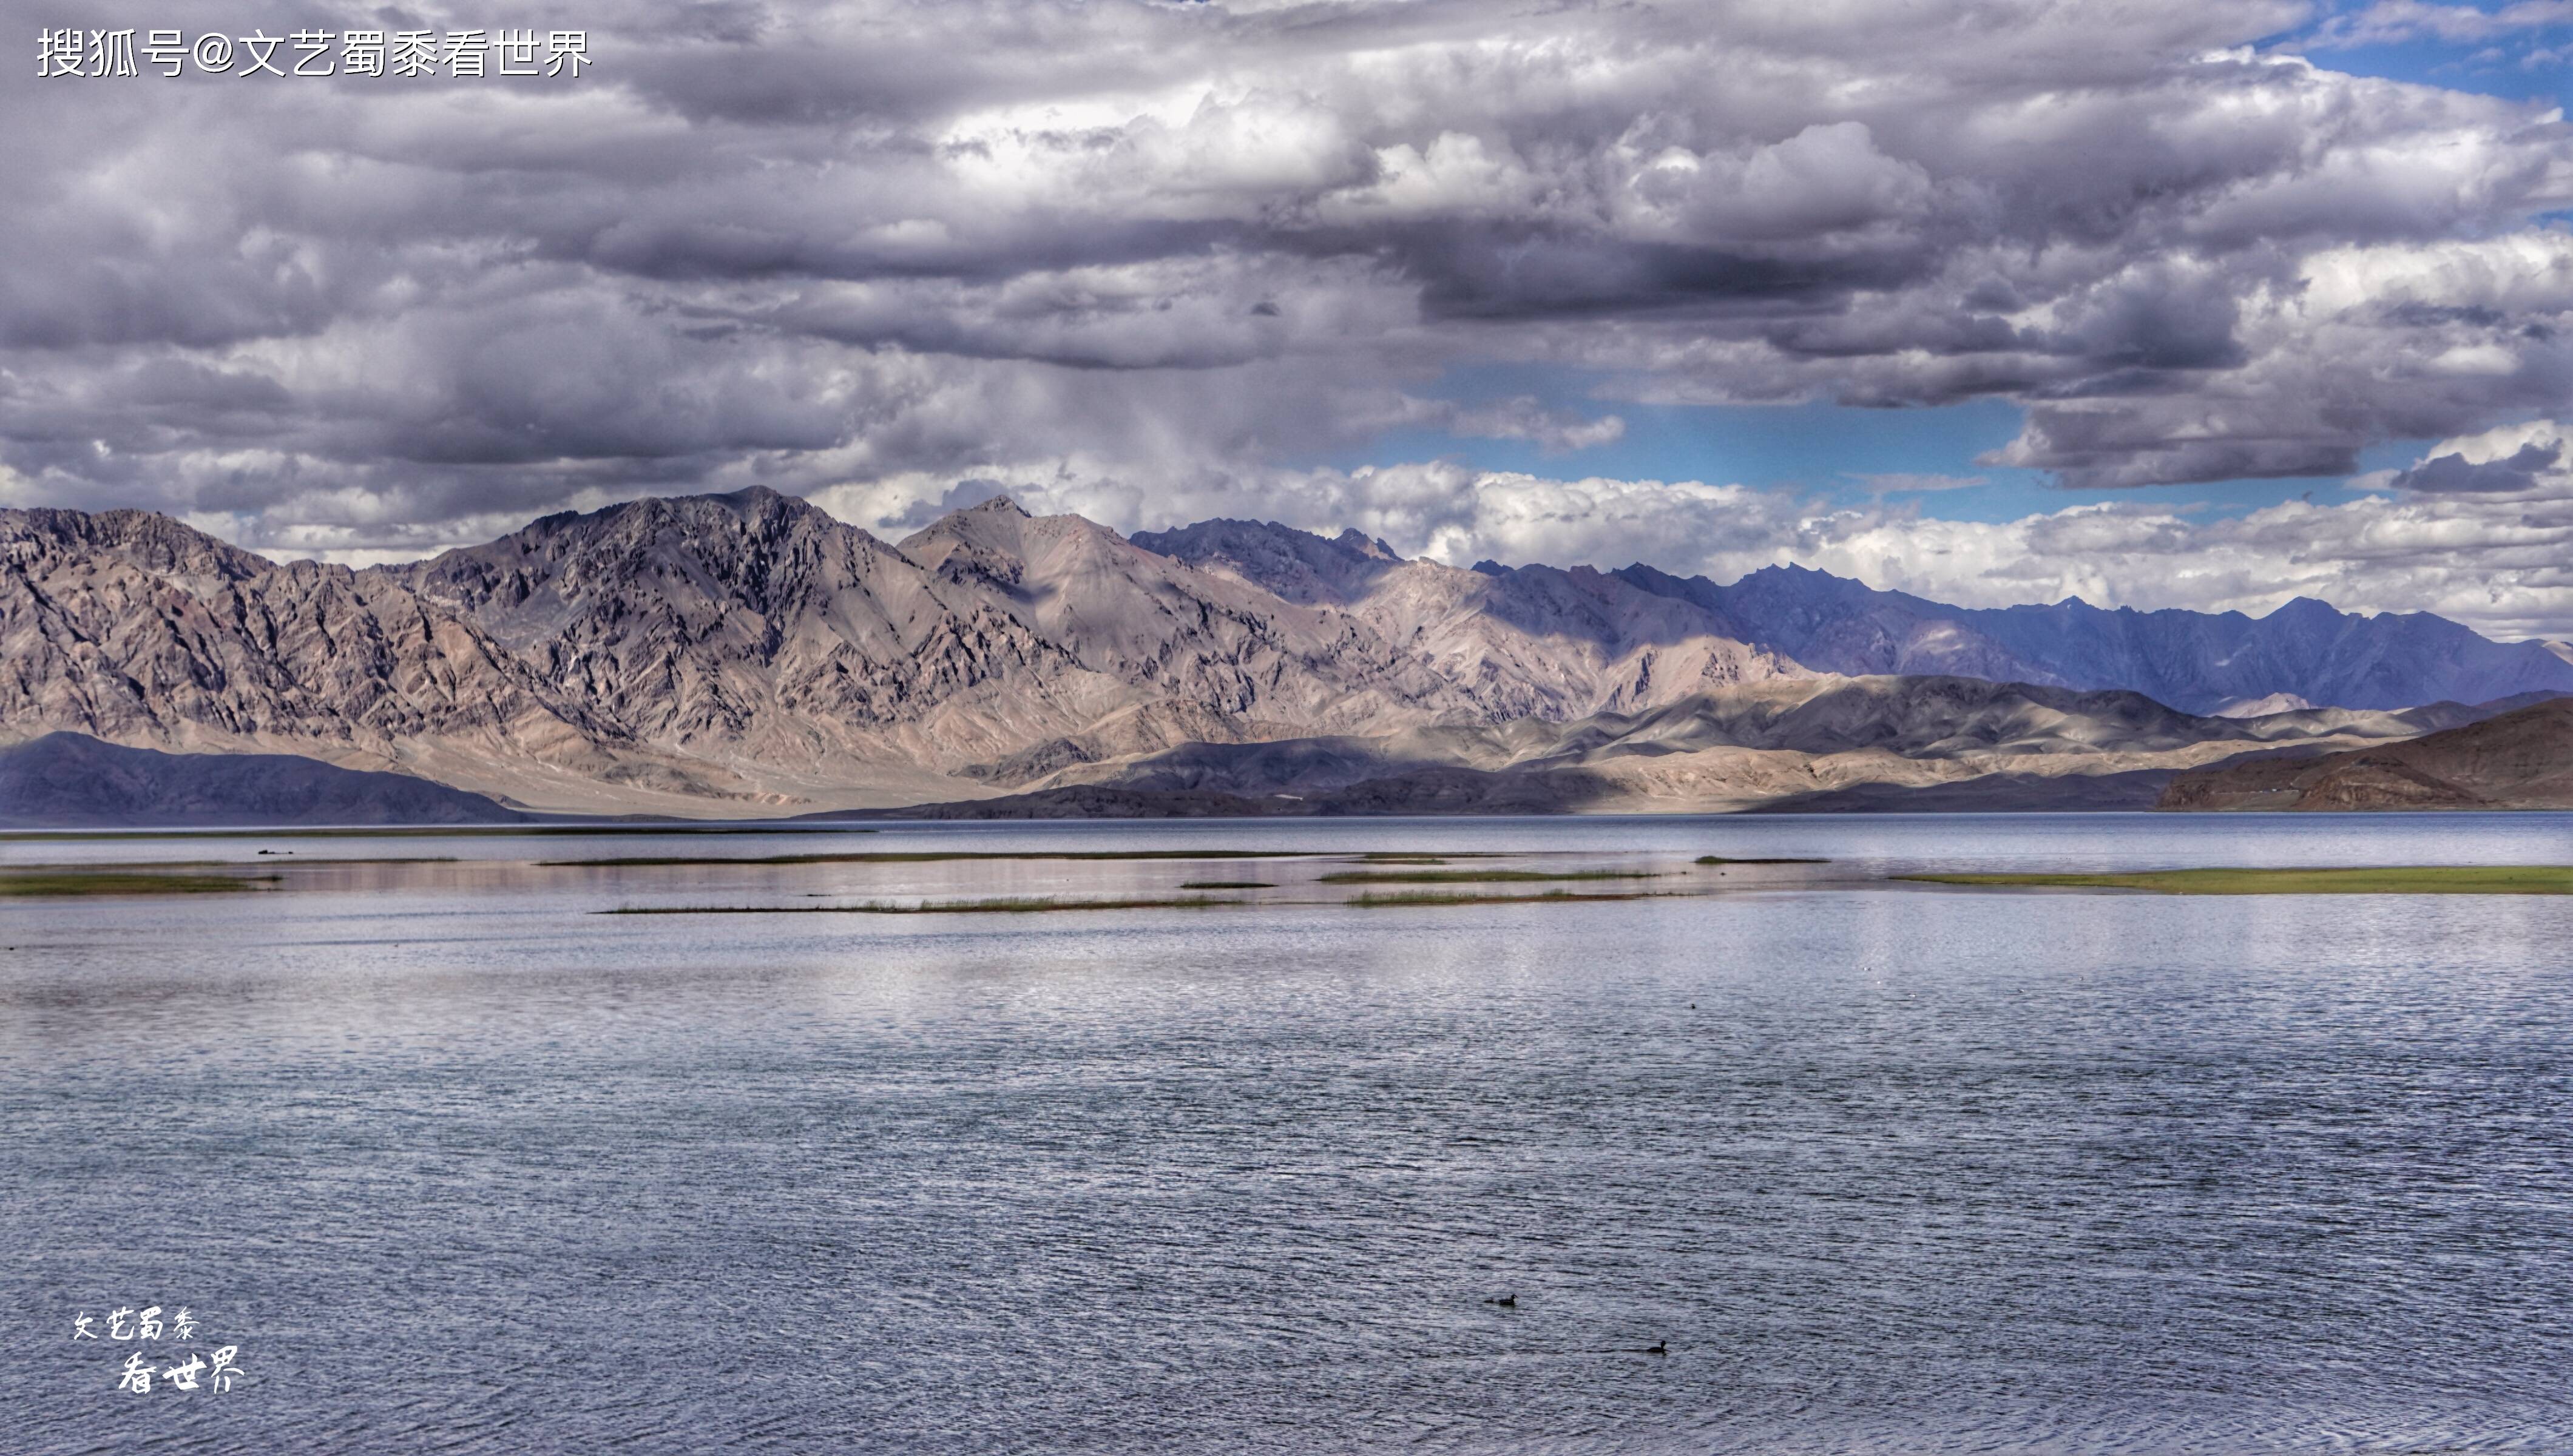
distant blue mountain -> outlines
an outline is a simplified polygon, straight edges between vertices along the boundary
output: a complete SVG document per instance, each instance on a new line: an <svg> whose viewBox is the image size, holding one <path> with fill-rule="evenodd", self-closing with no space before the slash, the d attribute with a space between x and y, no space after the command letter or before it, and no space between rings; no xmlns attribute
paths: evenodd
<svg viewBox="0 0 2573 1456"><path fill-rule="evenodd" d="M1950 675L2084 690L2126 689L2198 715L2273 698L2275 708L2403 709L2442 701L2483 703L2530 693L2573 692L2573 663L2541 642L2497 643L2458 623L2430 614L2360 615L2301 597L2262 617L2177 610L2103 609L2078 600L1994 609L1962 608L1797 566L1762 568L1726 586L1637 564L1602 575L1584 566L1504 566L1486 560L1471 568L1490 585L1474 597L1473 611L1550 640L1597 640L1619 648L1693 632L1718 632L1816 670L1851 675ZM1271 522L1214 520L1174 530L1136 533L1133 543L1198 565L1217 564L1292 602L1368 609L1407 638L1428 597L1418 589L1420 568L1353 530L1331 539ZM1672 603L1696 609L1674 618Z"/></svg>
<svg viewBox="0 0 2573 1456"><path fill-rule="evenodd" d="M1951 674L2088 689L2129 688L2185 711L2207 713L2237 702L2286 695L2316 706L2396 709L2444 700L2474 704L2531 692L2573 692L2573 666L2540 642L2496 643L2453 621L2428 613L2360 615L2308 598L2294 599L2263 617L2178 610L2103 609L2078 600L1992 609L1961 608L1796 566L1762 568L1728 586L1636 565L1611 573L1638 589L1684 600L1725 618L1750 642L1783 653L1813 669L1850 674Z"/></svg>

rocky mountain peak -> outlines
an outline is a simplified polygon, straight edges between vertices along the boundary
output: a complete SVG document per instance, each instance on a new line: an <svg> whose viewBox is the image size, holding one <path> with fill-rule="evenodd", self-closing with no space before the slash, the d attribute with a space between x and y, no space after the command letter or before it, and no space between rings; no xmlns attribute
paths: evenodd
<svg viewBox="0 0 2573 1456"><path fill-rule="evenodd" d="M549 676L576 675L565 693L589 696L585 680L614 670L664 682L682 657L731 655L760 661L780 650L797 622L838 615L843 597L861 597L887 568L909 570L892 548L797 497L754 486L730 493L628 501L594 511L551 516L483 546L458 549L411 566L375 568L439 606L464 614L516 651L545 653Z"/></svg>
<svg viewBox="0 0 2573 1456"><path fill-rule="evenodd" d="M1102 542L1120 540L1113 531L1077 515L1035 516L1005 494L952 511L899 541L896 547L907 559L952 581L976 576L1003 586L1014 586L1027 575L1029 556L1046 551L1051 544L1079 538Z"/></svg>
<svg viewBox="0 0 2573 1456"><path fill-rule="evenodd" d="M1383 543L1351 528L1329 538L1275 522L1219 518L1168 531L1138 533L1130 539L1138 546L1201 568L1217 570L1301 605L1347 604L1365 595L1386 571L1406 563Z"/></svg>
<svg viewBox="0 0 2573 1456"><path fill-rule="evenodd" d="M92 513L58 508L0 509L0 564L30 561L38 557L80 554L114 558L158 578L181 584L201 594L223 583L241 581L278 569L277 564L160 513L131 509L114 509Z"/></svg>
<svg viewBox="0 0 2573 1456"><path fill-rule="evenodd" d="M1370 537L1354 528L1344 528L1340 534L1333 538L1333 543L1353 553L1400 565L1404 558L1395 553L1382 539Z"/></svg>
<svg viewBox="0 0 2573 1456"><path fill-rule="evenodd" d="M656 539L682 538L691 533L737 533L746 528L770 532L794 528L827 531L841 523L801 498L784 494L762 485L731 492L673 497L644 497L585 512L563 512L538 519L502 540L532 543L552 541L631 544Z"/></svg>
<svg viewBox="0 0 2573 1456"><path fill-rule="evenodd" d="M2297 596L2280 605L2261 620L2275 625L2300 627L2309 629L2334 627L2355 617L2345 614L2324 601L2308 596Z"/></svg>

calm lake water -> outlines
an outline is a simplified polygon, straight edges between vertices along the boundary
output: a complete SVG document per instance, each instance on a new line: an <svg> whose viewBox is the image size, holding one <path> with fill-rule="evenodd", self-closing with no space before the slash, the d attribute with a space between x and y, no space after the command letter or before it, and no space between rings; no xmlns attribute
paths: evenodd
<svg viewBox="0 0 2573 1456"><path fill-rule="evenodd" d="M12 1451L712 1451L2567 1452L2573 1440L2573 898L2168 896L1940 890L1878 883L1889 871L2569 862L2573 815L1454 821L910 827L870 835L146 839L0 843L0 863L242 860L281 877L259 894L0 902L0 1447ZM1366 852L1657 879L1557 883L1657 899L1363 907L1312 902ZM184 1347L72 1338L76 1315L185 1304L245 1373L232 1390L118 1392L126 1356ZM992 896L1169 897L1205 880L1262 882L1239 906L1009 915L598 915L614 909L836 907ZM534 860L963 851L1296 850L1298 859L536 867ZM1830 866L1693 867L1706 855L1829 858Z"/></svg>

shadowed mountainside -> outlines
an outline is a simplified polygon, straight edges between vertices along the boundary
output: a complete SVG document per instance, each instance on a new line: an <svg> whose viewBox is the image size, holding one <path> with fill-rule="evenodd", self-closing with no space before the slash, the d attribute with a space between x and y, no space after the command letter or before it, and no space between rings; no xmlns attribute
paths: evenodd
<svg viewBox="0 0 2573 1456"><path fill-rule="evenodd" d="M850 815L804 816L817 819L970 820L1250 817L1346 817L1424 815L1539 815L1573 813L1613 807L1623 798L1617 784L1577 767L1502 773L1454 767L1436 767L1348 784L1317 795L1244 795L1204 789L1081 784L978 800L948 802Z"/></svg>
<svg viewBox="0 0 2573 1456"><path fill-rule="evenodd" d="M2158 807L2169 809L2385 810L2402 809L2573 808L2573 699L2559 698L2405 742L2326 754L2265 755L2177 777L2162 794Z"/></svg>
<svg viewBox="0 0 2573 1456"><path fill-rule="evenodd" d="M407 775L352 771L303 757L257 754L172 754L108 744L87 736L62 731L0 750L0 828L281 826L285 825L503 824L531 819L480 796Z"/></svg>
<svg viewBox="0 0 2573 1456"><path fill-rule="evenodd" d="M1597 715L1565 723L1519 722L1244 744L1196 744L1114 760L1072 762L1019 785L1040 794L1077 785L1166 794L1207 794L1322 800L1371 784L1378 804L1392 803L1395 785L1447 770L1528 779L1578 772L1578 795L1557 795L1565 808L1605 812L1710 812L1798 802L1829 810L1979 808L1978 796L1955 786L1983 783L2017 807L2146 809L2163 783L2178 771L2290 743L2318 750L2409 738L2517 705L2436 705L2394 713L2309 710L2245 720L2182 715L2132 692L2087 693L1961 678L1792 679L1704 694L1643 713ZM1424 794L1417 812L1441 812L1436 794ZM1894 799L1934 788L1941 791L1900 805Z"/></svg>

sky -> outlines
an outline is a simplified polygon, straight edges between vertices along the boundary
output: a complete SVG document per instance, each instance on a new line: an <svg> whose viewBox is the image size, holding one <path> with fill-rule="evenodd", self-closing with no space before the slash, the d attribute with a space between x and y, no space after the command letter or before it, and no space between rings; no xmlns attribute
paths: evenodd
<svg viewBox="0 0 2573 1456"><path fill-rule="evenodd" d="M2299 594L2364 611L2438 611L2499 637L2573 634L2573 0L1844 0L1247 3L624 3L605 8L167 4L155 10L4 0L28 68L0 93L0 506L150 507L267 554L369 564L492 538L537 515L642 496L772 485L890 538L995 492L1132 531L1227 515L1370 533L1404 554L1735 575L1788 560L1971 606L2054 600L2261 612ZM349 74L347 31L532 31L534 75L484 76ZM94 32L137 27L135 76L101 75ZM255 72L249 36L328 35L270 55L326 76ZM52 74L45 33L79 24L79 75ZM177 78L147 54L150 26L182 28ZM585 65L545 73L554 30L578 30ZM224 38L229 70L196 64L203 37Z"/></svg>

